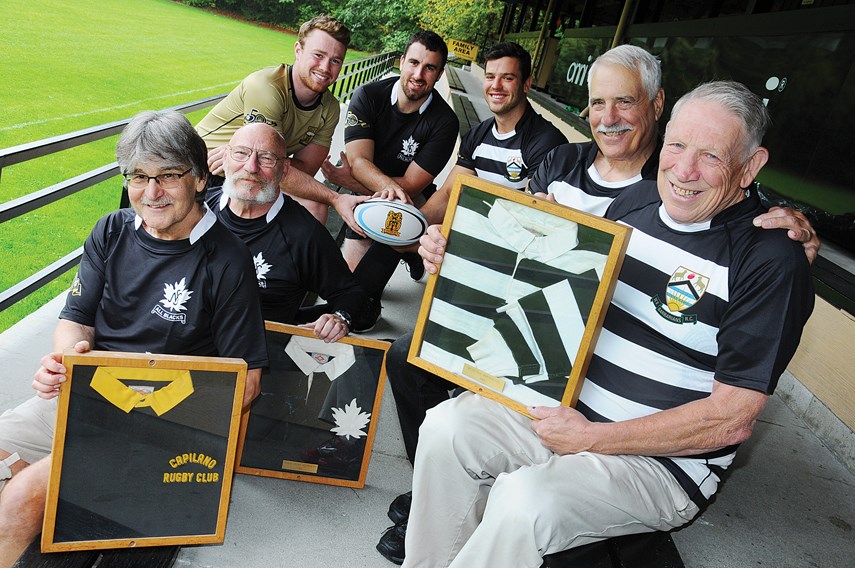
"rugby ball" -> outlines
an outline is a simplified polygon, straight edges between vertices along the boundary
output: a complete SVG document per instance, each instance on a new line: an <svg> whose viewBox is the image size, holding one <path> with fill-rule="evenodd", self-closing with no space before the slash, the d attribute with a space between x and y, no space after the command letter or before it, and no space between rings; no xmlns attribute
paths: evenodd
<svg viewBox="0 0 855 568"><path fill-rule="evenodd" d="M414 206L398 200L392 201L380 198L372 198L357 205L354 209L354 216L356 224L361 227L368 237L381 243L393 246L402 246L416 243L425 232L427 228L427 221L420 211Z"/></svg>

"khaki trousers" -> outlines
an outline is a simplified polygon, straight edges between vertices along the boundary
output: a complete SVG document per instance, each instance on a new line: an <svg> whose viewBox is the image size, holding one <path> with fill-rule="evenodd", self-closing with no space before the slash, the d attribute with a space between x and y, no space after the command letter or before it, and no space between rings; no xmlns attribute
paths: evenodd
<svg viewBox="0 0 855 568"><path fill-rule="evenodd" d="M540 567L544 555L619 535L672 529L689 522L699 510L675 479L658 461L642 456L611 456L589 453L560 456L543 447L530 426L529 419L493 401L467 392L430 410L421 428L413 484L413 499L406 538L404 567Z"/></svg>

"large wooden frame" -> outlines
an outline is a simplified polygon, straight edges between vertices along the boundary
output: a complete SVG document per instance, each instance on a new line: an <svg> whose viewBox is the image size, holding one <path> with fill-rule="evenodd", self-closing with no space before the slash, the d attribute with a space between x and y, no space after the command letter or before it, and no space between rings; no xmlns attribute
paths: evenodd
<svg viewBox="0 0 855 568"><path fill-rule="evenodd" d="M67 351L62 356L68 379L60 391L56 428L41 545L44 552L149 546L223 543L247 368L245 361L237 359L92 351L84 354Z"/></svg>
<svg viewBox="0 0 855 568"><path fill-rule="evenodd" d="M261 394L242 419L236 471L240 473L357 488L364 487L385 384L385 353L391 345L387 342L347 336L329 345L314 337L312 330L268 321L266 325L270 368L262 376Z"/></svg>
<svg viewBox="0 0 855 568"><path fill-rule="evenodd" d="M628 242L631 228L468 175L459 175L454 182L441 231L448 241L445 256L438 273L429 277L409 353L409 362L529 416L529 406L574 406L612 295Z"/></svg>

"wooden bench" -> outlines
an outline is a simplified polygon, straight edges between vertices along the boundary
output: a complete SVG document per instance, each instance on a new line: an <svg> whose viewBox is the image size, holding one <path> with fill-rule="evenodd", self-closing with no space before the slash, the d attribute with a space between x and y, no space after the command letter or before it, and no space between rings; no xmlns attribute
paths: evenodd
<svg viewBox="0 0 855 568"><path fill-rule="evenodd" d="M452 93L452 105L459 122L460 128L460 138L464 137L469 130L481 122L478 117L473 104L468 97L457 93Z"/></svg>
<svg viewBox="0 0 855 568"><path fill-rule="evenodd" d="M41 553L38 537L24 552L14 564L12 568L168 568L172 567L180 550L180 546L150 547L131 549Z"/></svg>

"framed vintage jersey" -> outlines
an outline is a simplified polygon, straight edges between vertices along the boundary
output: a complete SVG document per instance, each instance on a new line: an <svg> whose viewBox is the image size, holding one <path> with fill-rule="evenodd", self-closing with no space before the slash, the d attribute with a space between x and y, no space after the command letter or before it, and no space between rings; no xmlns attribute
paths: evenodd
<svg viewBox="0 0 855 568"><path fill-rule="evenodd" d="M62 355L69 379L60 392L41 549L46 552L58 551L223 542L246 377L247 364L240 359L103 352L76 353L69 350Z"/></svg>
<svg viewBox="0 0 855 568"><path fill-rule="evenodd" d="M326 343L314 337L311 329L266 321L267 344L270 366L262 375L261 392L242 421L236 472L241 473L358 488L364 487L385 383L385 354L391 344L387 342L347 336L334 343Z"/></svg>
<svg viewBox="0 0 855 568"><path fill-rule="evenodd" d="M627 246L631 228L471 176L458 175L453 186L442 230L447 240L446 251L438 272L429 278L408 357L409 362L527 415L529 406L575 405L614 288Z"/></svg>

